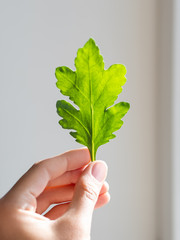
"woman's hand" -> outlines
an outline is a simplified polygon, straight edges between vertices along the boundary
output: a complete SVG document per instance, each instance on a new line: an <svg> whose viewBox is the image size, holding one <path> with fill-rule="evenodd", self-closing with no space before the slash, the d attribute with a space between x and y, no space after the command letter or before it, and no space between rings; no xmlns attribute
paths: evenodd
<svg viewBox="0 0 180 240"><path fill-rule="evenodd" d="M105 205L109 200L108 185L105 181L107 173L107 165L102 161L90 162L90 157L88 149L79 149L70 151L58 156L45 160L39 162L34 165L30 169L0 201L0 239L3 240L32 240L90 240L91 219L94 209ZM58 204L46 213L41 215L51 204Z"/></svg>

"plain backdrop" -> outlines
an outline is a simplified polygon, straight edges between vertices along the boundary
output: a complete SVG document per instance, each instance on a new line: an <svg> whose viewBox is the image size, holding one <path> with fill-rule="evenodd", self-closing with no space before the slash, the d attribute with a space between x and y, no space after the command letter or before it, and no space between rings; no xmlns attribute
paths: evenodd
<svg viewBox="0 0 180 240"><path fill-rule="evenodd" d="M109 204L103 208L96 211L93 218L92 239L154 240L156 232L156 206L156 172L157 160L156 155L157 141L156 122L157 70L156 45L157 31L157 8L156 0L110 0L75 0L64 1L58 0L4 1L0 0L0 7L0 197L7 192L25 171L35 162L61 153L68 150L81 147L69 134L58 125L59 118L56 112L56 101L63 98L56 87L56 80L54 74L56 67L64 65L74 69L74 60L78 48L82 47L89 38L93 37L98 45L104 58L106 68L115 63L123 63L127 68L127 82L118 100L130 102L131 108L125 118L123 127L116 133L117 137L99 149L97 157L106 161L109 167L108 181L110 185L111 200Z"/></svg>

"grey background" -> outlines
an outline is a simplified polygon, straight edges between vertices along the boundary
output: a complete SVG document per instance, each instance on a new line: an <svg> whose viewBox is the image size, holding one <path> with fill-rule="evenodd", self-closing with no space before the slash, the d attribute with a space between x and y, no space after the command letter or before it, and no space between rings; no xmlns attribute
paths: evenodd
<svg viewBox="0 0 180 240"><path fill-rule="evenodd" d="M78 48L82 46L92 36L96 41L104 58L106 68L115 63L124 63L127 68L127 82L118 100L131 102L131 108L124 120L124 125L117 133L117 137L109 143L101 147L98 153L98 158L106 161L109 167L108 181L110 185L111 201L109 205L96 211L94 215L92 230L92 239L154 240L157 229L157 206L156 202L157 184L157 131L156 116L157 109L156 98L158 93L157 86L158 77L157 70L157 21L157 2L153 0L125 0L94 1L79 0L73 1L41 0L17 1L0 1L0 108L1 112L0 119L0 197L4 195L24 172L35 162L61 153L70 149L81 147L69 134L58 125L59 118L56 112L56 101L62 97L55 85L56 80L54 74L56 66L64 65L74 69L74 59Z"/></svg>

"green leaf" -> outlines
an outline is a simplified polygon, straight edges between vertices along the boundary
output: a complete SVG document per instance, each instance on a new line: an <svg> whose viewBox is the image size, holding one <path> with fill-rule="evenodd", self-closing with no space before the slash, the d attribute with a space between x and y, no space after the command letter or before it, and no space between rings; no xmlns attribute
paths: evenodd
<svg viewBox="0 0 180 240"><path fill-rule="evenodd" d="M111 139L115 137L114 132L121 128L123 122L121 119L126 114L130 107L129 103L123 102L118 103L112 106L121 92L122 88L126 81L126 69L124 65L120 64L114 64L106 70L104 70L104 64L103 59L99 52L99 48L95 44L94 40L90 38L83 48L78 50L75 62L76 71L73 71L67 67L64 66L56 68L55 74L57 79L57 86L63 95L69 96L69 98L79 109L76 108L66 101L62 100L57 101L57 113L63 118L58 122L64 129L73 129L74 131L69 133L76 139L76 141L88 147L93 162L96 158L96 153L99 146L106 143Z"/></svg>

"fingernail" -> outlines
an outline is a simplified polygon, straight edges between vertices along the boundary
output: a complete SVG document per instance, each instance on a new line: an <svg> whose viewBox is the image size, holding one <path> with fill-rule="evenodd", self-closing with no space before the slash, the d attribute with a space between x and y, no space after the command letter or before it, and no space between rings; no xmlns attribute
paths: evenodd
<svg viewBox="0 0 180 240"><path fill-rule="evenodd" d="M97 162L93 165L92 170L92 174L95 178L97 180L100 182L101 182L105 179L107 171L107 167L106 167L105 163L101 162Z"/></svg>

